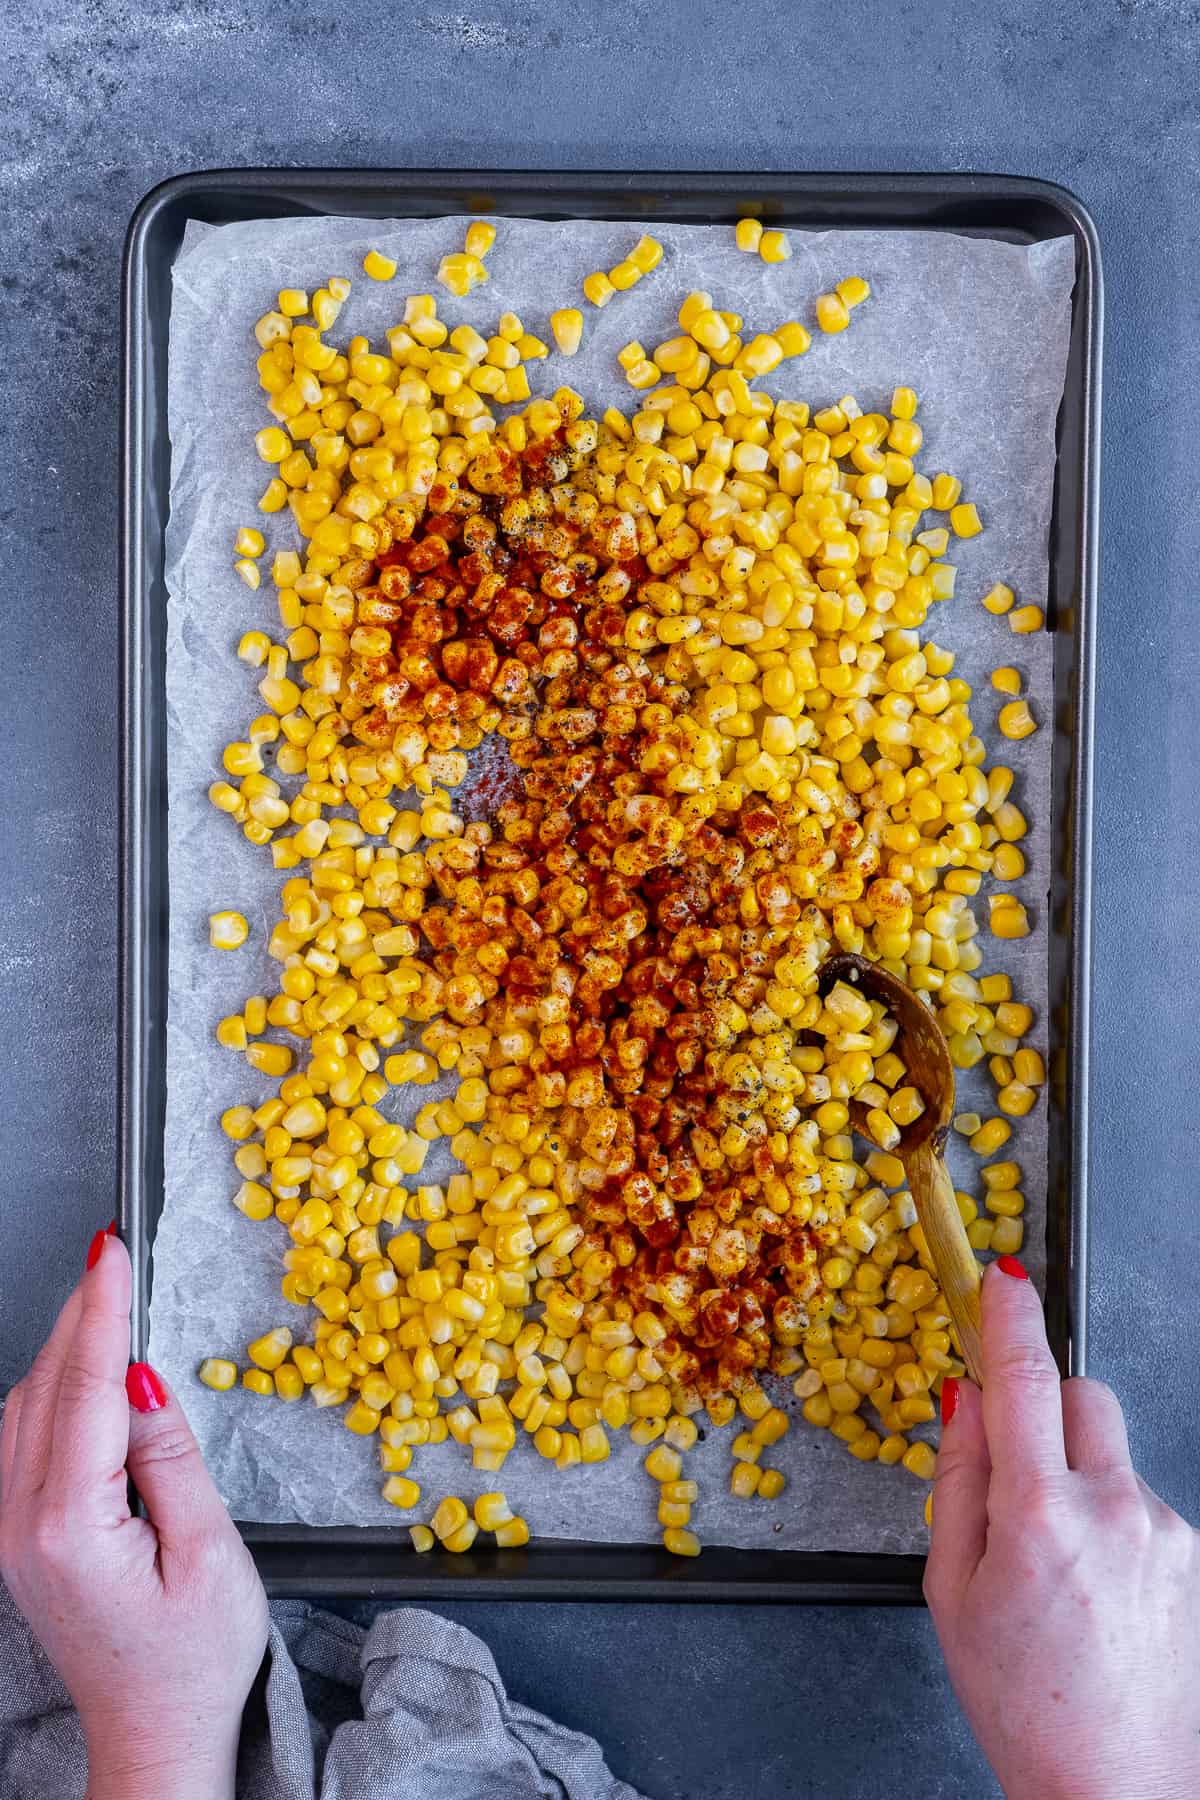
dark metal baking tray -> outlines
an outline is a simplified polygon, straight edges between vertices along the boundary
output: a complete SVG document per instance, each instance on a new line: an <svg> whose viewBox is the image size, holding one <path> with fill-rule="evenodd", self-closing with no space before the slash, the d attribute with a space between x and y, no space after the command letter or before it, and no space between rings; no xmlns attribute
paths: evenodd
<svg viewBox="0 0 1200 1800"><path fill-rule="evenodd" d="M1067 234L1075 241L1077 276L1065 390L1059 417L1047 627L1055 634L1055 712L1052 754L1054 865L1050 912L1050 1142L1047 1305L1052 1342L1065 1373L1084 1369L1085 1335L1092 742L1097 564L1102 279L1096 230L1082 203L1061 187L1029 179L981 175L243 170L195 173L166 181L142 200L130 224L124 259L121 591L122 619L122 808L118 1210L134 1260L134 1354L143 1355L147 1341L150 1249L163 1198L168 891L167 881L164 536L169 490L166 376L172 265L189 217L211 223L281 216L425 217L470 211L549 218L591 217L731 223L749 209L782 226L936 229L1025 243ZM406 1531L243 1526L270 1593L319 1597L780 1600L871 1603L919 1600L922 1557L707 1549L698 1560L679 1560L656 1548L541 1541L522 1551L412 1553Z"/></svg>

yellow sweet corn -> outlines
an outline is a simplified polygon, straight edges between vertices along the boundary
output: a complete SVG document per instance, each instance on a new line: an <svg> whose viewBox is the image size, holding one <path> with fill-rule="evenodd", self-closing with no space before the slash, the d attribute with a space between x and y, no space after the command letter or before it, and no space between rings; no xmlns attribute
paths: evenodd
<svg viewBox="0 0 1200 1800"><path fill-rule="evenodd" d="M198 1371L199 1379L207 1386L215 1391L222 1392L227 1391L235 1385L238 1373L236 1365L231 1361L218 1358L206 1358L200 1365Z"/></svg>
<svg viewBox="0 0 1200 1800"><path fill-rule="evenodd" d="M816 320L821 330L828 334L836 334L846 329L849 323L849 308L840 294L835 292L819 294L815 303Z"/></svg>
<svg viewBox="0 0 1200 1800"><path fill-rule="evenodd" d="M294 1402L302 1398L305 1384L298 1368L289 1363L284 1363L272 1371L275 1392L278 1398L287 1403Z"/></svg>
<svg viewBox="0 0 1200 1800"><path fill-rule="evenodd" d="M1004 736L1012 740L1020 740L1032 734L1037 728L1036 722L1025 700L1014 700L1001 708L997 719L998 727Z"/></svg>
<svg viewBox="0 0 1200 1800"><path fill-rule="evenodd" d="M759 251L764 227L759 219L747 217L737 221L735 228L735 240L737 249L744 252L754 253Z"/></svg>
<svg viewBox="0 0 1200 1800"><path fill-rule="evenodd" d="M233 950L245 943L249 933L248 923L243 915L234 911L219 911L209 916L209 942L214 949Z"/></svg>
<svg viewBox="0 0 1200 1800"><path fill-rule="evenodd" d="M474 220L468 227L465 235L464 250L470 256L481 259L487 255L493 247L496 236L496 228L487 220Z"/></svg>
<svg viewBox="0 0 1200 1800"><path fill-rule="evenodd" d="M478 1534L479 1528L473 1518L469 1518L455 1531L441 1540L444 1549L456 1554L464 1553L472 1547Z"/></svg>
<svg viewBox="0 0 1200 1800"><path fill-rule="evenodd" d="M998 938L1013 939L1027 936L1031 930L1025 907L1011 895L1002 894L989 897L989 922L992 933Z"/></svg>
<svg viewBox="0 0 1200 1800"><path fill-rule="evenodd" d="M365 274L373 280L380 282L389 282L394 278L398 266L396 261L377 250L372 249L364 257L362 266Z"/></svg>
<svg viewBox="0 0 1200 1800"><path fill-rule="evenodd" d="M733 1467L730 1482L730 1491L735 1495L742 1498L754 1497L758 1490L762 1472L755 1462L738 1461Z"/></svg>
<svg viewBox="0 0 1200 1800"><path fill-rule="evenodd" d="M603 271L595 271L584 278L582 285L585 298L599 309L608 304L617 290Z"/></svg>
<svg viewBox="0 0 1200 1800"><path fill-rule="evenodd" d="M1021 1117L1028 1113L1036 1103L1036 1089L1017 1079L1011 1079L999 1087L997 1094L997 1104L1003 1112L1012 1117Z"/></svg>
<svg viewBox="0 0 1200 1800"><path fill-rule="evenodd" d="M420 1503L421 1489L417 1482L400 1474L390 1475L381 1489L383 1498L393 1505L403 1510L410 1510Z"/></svg>
<svg viewBox="0 0 1200 1800"><path fill-rule="evenodd" d="M278 427L265 427L256 434L255 443L259 456L263 461L274 464L280 463L291 451L292 445L287 433Z"/></svg>
<svg viewBox="0 0 1200 1800"><path fill-rule="evenodd" d="M1044 612L1040 607L1031 604L1018 607L1008 614L1008 622L1011 630L1020 635L1033 633L1042 630L1045 623Z"/></svg>
<svg viewBox="0 0 1200 1800"><path fill-rule="evenodd" d="M991 684L996 691L1007 695L1016 696L1021 693L1022 679L1019 671L1011 666L1001 666L992 671Z"/></svg>
<svg viewBox="0 0 1200 1800"><path fill-rule="evenodd" d="M583 320L582 313L574 308L554 310L550 315L549 321L556 344L561 353L565 355L575 355L581 343Z"/></svg>
<svg viewBox="0 0 1200 1800"><path fill-rule="evenodd" d="M288 1327L277 1327L248 1345L247 1353L254 1364L260 1369L272 1372L280 1367L292 1346L292 1333Z"/></svg>
<svg viewBox="0 0 1200 1800"><path fill-rule="evenodd" d="M287 1074L291 1068L294 1060L292 1051L286 1046L270 1043L252 1043L247 1046L245 1053L248 1062L262 1073L270 1076L281 1077Z"/></svg>
<svg viewBox="0 0 1200 1800"><path fill-rule="evenodd" d="M864 278L859 276L853 276L841 279L835 286L836 296L841 299L845 306L852 309L870 297L870 285ZM895 406L893 411L897 417L911 418L915 410L915 395L913 395L913 412L895 413ZM896 390L903 395L911 394L913 390Z"/></svg>
<svg viewBox="0 0 1200 1800"><path fill-rule="evenodd" d="M499 1548L521 1548L528 1544L530 1535L526 1521L521 1516L514 1516L511 1520L497 1525L495 1529L495 1541Z"/></svg>
<svg viewBox="0 0 1200 1800"><path fill-rule="evenodd" d="M996 1255L1015 1255L1022 1249L1024 1233L1023 1222L1017 1218L1001 1218L996 1219L991 1227L989 1243L986 1247L991 1249Z"/></svg>
<svg viewBox="0 0 1200 1800"><path fill-rule="evenodd" d="M647 235L643 235L630 253L628 260L644 275L653 271L662 260L664 253L663 245L659 240Z"/></svg>
<svg viewBox="0 0 1200 1800"><path fill-rule="evenodd" d="M457 297L465 296L476 286L488 280L488 271L481 257L465 251L461 253L450 253L443 256L439 263L435 279L449 292Z"/></svg>
<svg viewBox="0 0 1200 1800"><path fill-rule="evenodd" d="M680 1478L681 1460L679 1454L667 1445L661 1444L651 1451L645 1460L646 1471L657 1482L674 1482Z"/></svg>
<svg viewBox="0 0 1200 1800"><path fill-rule="evenodd" d="M501 1492L491 1492L480 1495L474 1503L473 1510L474 1520L479 1529L489 1532L496 1532L500 1527L513 1523L514 1517L505 1495Z"/></svg>
<svg viewBox="0 0 1200 1800"><path fill-rule="evenodd" d="M431 1529L424 1525L416 1525L409 1528L409 1534L414 1551L423 1554L433 1549L437 1540Z"/></svg>
<svg viewBox="0 0 1200 1800"><path fill-rule="evenodd" d="M982 603L984 609L995 615L1003 615L1009 613L1013 606L1015 597L1012 588L1002 583L997 583L983 596Z"/></svg>
<svg viewBox="0 0 1200 1800"><path fill-rule="evenodd" d="M287 484L277 477L273 477L268 483L257 503L259 510L268 513L280 512L287 503L288 493Z"/></svg>
<svg viewBox="0 0 1200 1800"><path fill-rule="evenodd" d="M1011 1129L1004 1120L993 1117L980 1126L970 1137L970 1147L977 1155L984 1156L992 1155L1007 1142L1011 1134Z"/></svg>
<svg viewBox="0 0 1200 1800"><path fill-rule="evenodd" d="M779 263L790 259L792 253L789 239L784 231L776 229L762 231L758 241L759 254L763 261L772 264Z"/></svg>

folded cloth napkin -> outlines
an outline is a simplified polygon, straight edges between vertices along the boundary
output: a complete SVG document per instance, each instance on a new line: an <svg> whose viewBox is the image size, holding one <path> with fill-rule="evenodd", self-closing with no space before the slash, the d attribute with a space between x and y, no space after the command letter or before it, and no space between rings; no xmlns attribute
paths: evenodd
<svg viewBox="0 0 1200 1800"><path fill-rule="evenodd" d="M642 1800L635 1790L612 1776L596 1743L509 1699L488 1648L467 1629L421 1609L401 1608L378 1615L368 1631L302 1602L275 1602L266 1659L244 1716L237 1787L238 1800L463 1800ZM86 1790L86 1757L79 1723L65 1690L0 1581L0 1795L5 1800L78 1800Z"/></svg>

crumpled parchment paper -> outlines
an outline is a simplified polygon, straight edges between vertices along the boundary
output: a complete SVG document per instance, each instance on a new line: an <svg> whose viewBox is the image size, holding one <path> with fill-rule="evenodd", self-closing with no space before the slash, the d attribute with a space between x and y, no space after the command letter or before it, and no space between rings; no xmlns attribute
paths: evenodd
<svg viewBox="0 0 1200 1800"><path fill-rule="evenodd" d="M462 245L466 221L310 218L190 227L175 267L168 378L173 481L167 543L170 887L171 891L165 1206L154 1249L150 1355L180 1392L219 1487L236 1518L400 1526L410 1521L383 1502L374 1446L344 1431L340 1412L206 1390L194 1374L206 1354L243 1359L248 1340L279 1322L304 1335L305 1316L279 1296L284 1229L246 1221L229 1202L240 1181L217 1118L232 1103L262 1101L273 1085L213 1040L215 1021L276 982L265 948L283 878L205 798L225 746L261 708L256 679L233 655L241 632L254 626L282 636L270 580L255 594L233 572L232 542L239 525L260 523L272 549L294 543L287 513L265 520L254 505L269 473L254 453L253 432L269 421L257 383L252 325L283 285L314 289L338 273L355 285L332 338L364 332L379 348L410 292L437 291L443 317L488 331L507 308L549 342L548 310L578 302L586 319L581 353L529 366L534 394L574 385L593 411L637 404L614 355L632 337L650 347L676 332L675 311L687 290L706 287L759 331L796 317L813 328L813 298L851 272L867 276L873 294L836 338L815 331L811 352L778 368L764 386L819 407L853 391L865 409L885 409L897 383L917 388L925 443L919 466L958 474L986 524L981 536L950 546L959 570L956 598L934 609L924 633L957 653L956 670L975 686L974 716L992 755L1017 769L1015 796L1030 820L1027 877L1018 885L1036 928L1024 942L992 940L981 908L985 969L1010 971L1017 996L1045 1010L1052 666L1049 634L1018 637L978 604L995 580L1007 581L1023 600L1045 603L1057 407L1064 387L1074 252L1069 238L1029 246L933 232L791 232L792 260L773 267L736 250L728 226L654 226L667 251L658 270L599 312L580 299L581 277L627 254L643 224L499 219L488 284L458 302L433 286L439 256ZM788 1476L778 1501L738 1501L728 1493L730 1431L710 1431L685 1462L702 1487L693 1522L704 1541L746 1547L906 1552L924 1547L924 1487L901 1471L855 1462L835 1439L804 1424L789 1382L774 1382L779 1402L797 1414L793 1430L763 1458ZM656 1488L640 1469L643 1452L618 1433L607 1464L561 1474L522 1440L498 1479L536 1536L627 1542L657 1541ZM1037 1276L1044 1267L1046 1128L1042 1104L1015 1126L1011 1149L1026 1171L1026 1259ZM470 1497L494 1485L452 1441L414 1456L423 1518L447 1491ZM1018 745L999 737L989 671L1002 662L1019 666L1042 730ZM228 906L245 913L250 942L234 956L208 948L207 914ZM960 1080L959 1110L996 1110L983 1069ZM362 255L374 246L399 260L396 280L378 285L361 275ZM406 1122L434 1090L391 1094L384 1108ZM970 1190L976 1159L955 1138L951 1171ZM1029 1041L1046 1046L1042 1020Z"/></svg>

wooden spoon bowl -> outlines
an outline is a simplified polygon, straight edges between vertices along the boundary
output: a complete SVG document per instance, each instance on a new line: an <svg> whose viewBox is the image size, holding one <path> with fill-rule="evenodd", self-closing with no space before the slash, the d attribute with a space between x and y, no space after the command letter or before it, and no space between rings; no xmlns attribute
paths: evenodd
<svg viewBox="0 0 1200 1800"><path fill-rule="evenodd" d="M883 1005L900 1027L893 1048L905 1065L908 1082L920 1092L925 1111L901 1131L899 1142L890 1151L903 1162L918 1216L967 1369L976 1383L982 1379L979 1290L981 1271L959 1213L943 1152L955 1105L954 1071L946 1042L932 1012L906 984L877 965L857 955L842 953L827 959L818 972L818 991L824 997L838 981L856 987L864 996ZM867 1124L868 1107L853 1100L848 1109L856 1133L873 1143Z"/></svg>

